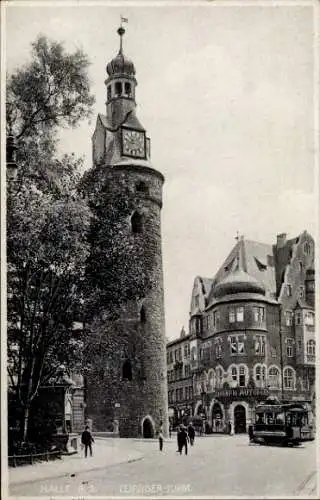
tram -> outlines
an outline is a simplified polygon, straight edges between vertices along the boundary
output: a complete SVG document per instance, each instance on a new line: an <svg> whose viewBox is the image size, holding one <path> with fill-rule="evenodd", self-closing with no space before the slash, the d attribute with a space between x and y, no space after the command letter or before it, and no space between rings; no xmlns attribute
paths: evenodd
<svg viewBox="0 0 320 500"><path fill-rule="evenodd" d="M255 410L255 423L248 428L250 442L262 444L267 444L298 445L303 441L314 439L314 433L312 425L309 424L309 417L308 412L304 405L299 403L275 404L264 403L257 406Z"/></svg>

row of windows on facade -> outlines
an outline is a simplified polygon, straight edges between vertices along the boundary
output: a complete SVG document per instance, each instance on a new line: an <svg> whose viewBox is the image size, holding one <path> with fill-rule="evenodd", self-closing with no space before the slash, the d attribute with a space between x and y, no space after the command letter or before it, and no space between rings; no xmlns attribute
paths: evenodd
<svg viewBox="0 0 320 500"><path fill-rule="evenodd" d="M208 361L215 358L220 360L224 355L224 351L221 337L216 339L215 340L215 344L212 345L210 341L203 347L200 348L199 355L200 360L204 361ZM229 355L236 355L240 354L244 355L250 353L250 350L246 349L245 336L243 335L229 335ZM266 354L266 339L265 335L255 335L254 346L254 355L262 355L262 356ZM285 340L287 357L294 357L294 351L295 339L287 337ZM315 340L311 339L305 343L304 350L308 356L315 356ZM298 340L296 344L296 349L297 353L301 353L303 349L302 341ZM276 350L271 346L271 354L273 358L277 356Z"/></svg>
<svg viewBox="0 0 320 500"><path fill-rule="evenodd" d="M227 387L232 388L248 386L249 376L247 365L232 365L225 373L222 367L218 367L197 381L195 381L194 390L190 387L172 389L168 391L169 401L179 401L183 399L192 399L193 395L199 396L204 393L209 393L217 389L221 389ZM279 368L275 366L268 367L264 364L258 364L254 367L253 374L253 379L256 388L266 388L276 390L281 389L281 373ZM293 367L285 367L283 370L283 386L284 390L292 391L296 389L296 373ZM310 386L310 382L307 378L304 382L304 386L299 389L309 390Z"/></svg>
<svg viewBox="0 0 320 500"><path fill-rule="evenodd" d="M205 371L195 383L195 394L200 394L203 392L210 392L215 389L220 389L225 387L225 384L232 388L239 387L247 387L249 380L249 370L247 366L248 365L241 364L237 365L230 365L226 373L220 365L214 369L210 369L207 374ZM259 388L280 389L281 385L281 381L280 370L277 366L273 365L268 368L265 364L256 364L253 369L253 379L255 386ZM293 367L288 366L283 369L283 385L285 390L295 390L296 386L296 373Z"/></svg>
<svg viewBox="0 0 320 500"><path fill-rule="evenodd" d="M172 382L190 377L191 373L191 369L190 365L182 365L173 370L168 370L168 382ZM240 338L234 338L230 343L231 354L245 354L245 346L244 339ZM265 337L262 335L256 335L255 342L255 354L265 354ZM315 356L316 348L315 340L312 339L307 341L305 350L307 355L311 358L310 361L314 360ZM292 358L294 354L294 347L295 341L291 338L287 338L285 342L286 346L286 354L288 358ZM200 350L200 359L207 361L211 359L212 350L210 347L206 347ZM214 346L216 359L219 359L223 357L223 347L219 342ZM302 345L302 342L298 340L297 351L299 351Z"/></svg>
<svg viewBox="0 0 320 500"><path fill-rule="evenodd" d="M220 324L221 318L219 310L215 310L205 316L192 319L190 325L191 334L195 334L199 333L203 330L217 329ZM285 324L289 326L293 325L293 320L296 325L314 325L314 313L310 311L303 312L299 310L294 313L291 311L285 311ZM245 309L249 310L243 306L239 306L237 307L230 307L228 310L228 318L229 324L245 322ZM265 319L265 307L250 307L250 312L252 309L254 324L261 325Z"/></svg>
<svg viewBox="0 0 320 500"><path fill-rule="evenodd" d="M132 87L130 82L121 82L117 81L119 82L115 82L113 86L110 83L107 88L107 96L108 102L112 97L112 95L116 97L124 96L125 97L132 97Z"/></svg>
<svg viewBox="0 0 320 500"><path fill-rule="evenodd" d="M188 400L192 400L193 396L193 393L192 386L188 386L188 387L177 388L176 390L169 390L168 393L168 402L170 403L178 401Z"/></svg>
<svg viewBox="0 0 320 500"><path fill-rule="evenodd" d="M174 350L168 350L167 353L167 364L170 364L174 362L181 361L182 359L182 353L183 351L183 356L186 360L190 358L190 344L188 343L183 346L184 347L178 347Z"/></svg>
<svg viewBox="0 0 320 500"><path fill-rule="evenodd" d="M191 369L190 365L183 365L185 366L180 366L176 369L172 370L169 370L167 373L168 382L172 382L176 380L181 380L181 379L190 377L191 373Z"/></svg>
<svg viewBox="0 0 320 500"><path fill-rule="evenodd" d="M315 316L313 312L311 311L304 311L298 310L294 312L292 311L285 311L284 315L285 317L285 322L286 326L291 326L294 324L300 326L304 325L309 326L314 326L315 322Z"/></svg>
<svg viewBox="0 0 320 500"><path fill-rule="evenodd" d="M204 316L201 318L193 318L190 325L191 333L193 334L197 333L201 333L202 329L209 330L212 328L214 329L218 328L221 321L221 316L220 311L221 310L217 309ZM239 306L235 307L229 307L228 312L228 320L230 324L235 323L244 322L245 318L245 308L248 312L248 309L243 306ZM258 307L250 307L250 311L252 311L254 323L261 325L265 318L265 308L257 306Z"/></svg>

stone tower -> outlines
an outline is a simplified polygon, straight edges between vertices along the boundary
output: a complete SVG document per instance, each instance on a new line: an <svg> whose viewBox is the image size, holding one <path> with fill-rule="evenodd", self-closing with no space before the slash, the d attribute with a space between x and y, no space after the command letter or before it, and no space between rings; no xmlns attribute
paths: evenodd
<svg viewBox="0 0 320 500"><path fill-rule="evenodd" d="M113 337L112 352L106 353L104 367L113 363L103 382L96 380L88 380L87 391L87 418L92 419L94 429L103 431L109 428L111 419L115 428L119 427L120 436L131 437L142 435L153 438L161 421L164 433L168 433L168 415L163 280L161 240L161 219L163 175L152 167L150 160L150 142L145 129L137 118L135 96L137 83L134 64L123 54L123 38L125 31L122 25L117 31L120 37L120 48L118 54L107 65L107 78L105 82L107 92L106 115L99 114L92 140L93 152L93 169L99 170L109 193L119 192L124 200L130 203L131 211L129 216L124 217L121 228L121 235L132 245L140 247L141 267L153 286L148 286L139 300L127 300L122 304L120 317L111 328ZM130 262L130 252L127 257Z"/></svg>

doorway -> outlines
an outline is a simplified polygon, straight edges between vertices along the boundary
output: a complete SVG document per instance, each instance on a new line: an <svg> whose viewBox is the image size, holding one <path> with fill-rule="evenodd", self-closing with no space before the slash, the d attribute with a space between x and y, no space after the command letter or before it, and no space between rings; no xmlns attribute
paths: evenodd
<svg viewBox="0 0 320 500"><path fill-rule="evenodd" d="M234 431L236 434L241 433L246 433L246 410L244 406L240 404L235 407L234 412Z"/></svg>
<svg viewBox="0 0 320 500"><path fill-rule="evenodd" d="M212 428L213 432L222 432L223 422L223 415L221 407L219 403L215 403L212 409Z"/></svg>
<svg viewBox="0 0 320 500"><path fill-rule="evenodd" d="M153 425L151 421L148 417L146 417L143 422L143 437L146 438L153 438L154 436L154 430Z"/></svg>

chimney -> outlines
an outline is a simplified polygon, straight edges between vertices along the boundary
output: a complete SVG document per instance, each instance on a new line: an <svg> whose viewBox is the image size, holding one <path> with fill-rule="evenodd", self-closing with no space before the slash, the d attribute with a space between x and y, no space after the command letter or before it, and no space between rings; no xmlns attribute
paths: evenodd
<svg viewBox="0 0 320 500"><path fill-rule="evenodd" d="M286 233L282 233L277 235L277 248L280 248L284 246L286 242L287 235Z"/></svg>

